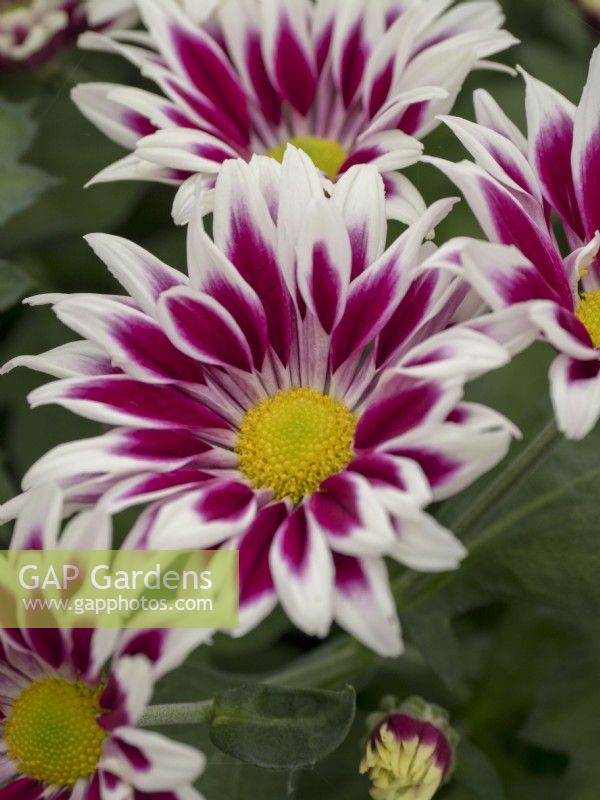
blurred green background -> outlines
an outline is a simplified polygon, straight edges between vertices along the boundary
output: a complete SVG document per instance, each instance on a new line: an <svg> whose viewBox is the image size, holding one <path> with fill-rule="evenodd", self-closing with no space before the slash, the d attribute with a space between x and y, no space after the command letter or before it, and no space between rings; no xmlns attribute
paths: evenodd
<svg viewBox="0 0 600 800"><path fill-rule="evenodd" d="M386 692L402 696L417 692L448 707L463 737L455 781L440 793L442 800L585 800L600 799L600 761L595 753L600 732L600 561L599 533L600 435L595 433L582 443L557 445L525 480L480 518L471 532L480 542L459 573L442 579L425 593L415 581L399 598L409 651L395 662L381 662L363 653L358 681L360 711L353 733L341 750L308 772L298 775L260 770L237 763L213 749L202 729L187 728L174 732L211 752L210 768L199 784L209 800L366 799L367 785L357 774L364 717ZM121 153L85 121L69 101L69 89L81 80L137 81L134 71L117 59L72 50L40 73L0 75L0 362L18 354L40 352L72 338L46 308L24 309L18 299L37 292L115 291L111 278L82 240L83 233L106 230L128 236L176 267L184 268L184 232L171 223L172 190L158 185L123 184L81 188L91 176ZM570 0L502 0L508 27L523 42L503 59L520 65L577 102L586 76L588 60L599 37ZM242 641L219 640L214 647L195 654L181 671L163 681L159 701L203 698L251 673L260 675L301 658L319 658L315 643L292 632L282 615L278 614ZM22 369L0 379L0 501L15 495L22 474L33 461L57 443L94 433L99 427L53 407L29 412L25 395L44 379ZM537 345L506 368L472 386L472 396L502 410L522 428L526 444L550 416L546 374L552 353ZM471 93L478 85L487 88L516 122L524 124L522 80L501 74L479 72L471 77L454 112L472 119ZM456 192L434 169L420 164L409 173L428 200ZM477 225L463 202L438 230L439 242L456 235L478 235ZM445 524L459 521L492 476L439 510ZM460 144L441 128L426 140L426 151L449 158L463 158Z"/></svg>

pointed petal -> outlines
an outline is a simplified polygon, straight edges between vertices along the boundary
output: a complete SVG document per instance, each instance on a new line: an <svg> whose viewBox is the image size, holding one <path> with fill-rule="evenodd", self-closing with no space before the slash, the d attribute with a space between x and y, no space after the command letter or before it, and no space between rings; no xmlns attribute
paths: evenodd
<svg viewBox="0 0 600 800"><path fill-rule="evenodd" d="M545 302L531 304L530 314L533 321L539 328L550 343L560 352L567 354L572 358L583 361L595 361L598 356L598 352L593 346L590 336L585 327L572 312L557 305Z"/></svg>
<svg viewBox="0 0 600 800"><path fill-rule="evenodd" d="M134 378L159 384L179 383L206 383L199 364L185 355L171 343L157 323L145 314L99 295L91 296L74 296L55 305L54 310L60 321L82 336L93 341L109 353L113 364Z"/></svg>
<svg viewBox="0 0 600 800"><path fill-rule="evenodd" d="M140 792L152 794L159 792L168 792L181 785L193 783L204 769L205 757L197 750L187 745L172 740L155 732L142 730L130 727L114 730L112 739L121 752L122 758L114 763L115 771L122 779L131 784Z"/></svg>
<svg viewBox="0 0 600 800"><path fill-rule="evenodd" d="M379 555L387 553L394 540L394 534L388 514L383 504L379 502L376 492L365 478L355 472L346 471L329 478L321 484L320 490L311 497L307 505L308 510L323 533L327 535L329 543L333 550L350 555Z"/></svg>
<svg viewBox="0 0 600 800"><path fill-rule="evenodd" d="M263 57L271 80L285 100L301 114L306 115L311 107L314 98L316 86L316 72L313 54L310 47L307 23L307 4L301 0L266 0L261 4L263 37Z"/></svg>
<svg viewBox="0 0 600 800"><path fill-rule="evenodd" d="M256 514L256 499L254 491L244 484L231 480L215 480L193 491L189 491L180 498L164 504L158 515L152 532L149 538L149 545L157 549L165 548L169 549L201 548L208 548L240 534L250 526Z"/></svg>
<svg viewBox="0 0 600 800"><path fill-rule="evenodd" d="M156 302L161 293L171 288L188 283L186 276L180 272L166 265L144 249L123 238L107 234L89 234L85 239L96 254L106 265L111 273L145 312L152 316L156 313Z"/></svg>
<svg viewBox="0 0 600 800"><path fill-rule="evenodd" d="M467 554L466 549L451 532L442 526L431 516L422 512L417 512L412 518L407 516L398 521L396 526L397 538L395 545L391 551L391 556L404 565L412 569L423 572L440 572L456 569Z"/></svg>
<svg viewBox="0 0 600 800"><path fill-rule="evenodd" d="M551 396L559 429L569 439L580 440L589 434L595 426L600 415L600 361L577 361L564 354L557 357L550 368Z"/></svg>
<svg viewBox="0 0 600 800"><path fill-rule="evenodd" d="M32 408L55 403L87 418L110 424L136 426L150 428L166 428L227 429L228 425L223 418L173 387L145 384L120 375L103 378L69 379L52 382L31 392L28 399Z"/></svg>
<svg viewBox="0 0 600 800"><path fill-rule="evenodd" d="M330 334L339 321L344 311L350 278L352 257L349 237L340 212L333 203L324 199L313 201L306 214L304 230L300 236L297 247L297 278L299 291L311 313L316 317L326 333Z"/></svg>
<svg viewBox="0 0 600 800"><path fill-rule="evenodd" d="M444 384L432 381L420 380L390 371L388 371L371 397L359 420L355 434L355 447L360 450L367 450L383 446L389 447L398 438L430 423L444 420L462 396L462 382L449 381Z"/></svg>
<svg viewBox="0 0 600 800"><path fill-rule="evenodd" d="M243 535L239 543L240 617L240 629L235 631L235 636L242 635L253 628L273 610L277 603L277 597L269 563L269 555L276 533L287 518L289 511L285 503L276 503L265 507L259 511L247 532Z"/></svg>
<svg viewBox="0 0 600 800"><path fill-rule="evenodd" d="M385 565L381 558L359 559L335 553L334 558L335 572L334 613L336 621L350 634L382 657L392 658L401 654L403 648L400 632L400 627Z"/></svg>
<svg viewBox="0 0 600 800"><path fill-rule="evenodd" d="M270 555L270 567L279 598L284 609L292 621L307 634L322 637L326 635L331 625L333 610L333 580L334 576L332 557L324 537L315 524L311 522L304 509L301 505L283 524L276 535Z"/></svg>
<svg viewBox="0 0 600 800"><path fill-rule="evenodd" d="M267 318L270 343L284 365L289 357L291 341L290 301L276 256L276 230L267 205L249 166L242 161L228 161L223 165L216 185L214 203L213 236L215 244L229 259L260 298Z"/></svg>
<svg viewBox="0 0 600 800"><path fill-rule="evenodd" d="M26 497L25 505L18 517L10 544L10 549L17 550L51 550L57 547L58 536L62 517L62 499L60 491L55 484L49 483L29 492Z"/></svg>
<svg viewBox="0 0 600 800"><path fill-rule="evenodd" d="M592 238L600 228L600 201L598 197L598 176L600 172L600 102L598 88L600 77L600 47L596 47L590 63L588 79L575 118L573 142L572 165L576 196L588 239Z"/></svg>
<svg viewBox="0 0 600 800"><path fill-rule="evenodd" d="M526 105L529 145L529 159L536 171L546 199L575 232L582 236L582 226L576 198L571 167L571 153L573 145L573 124L575 109L573 105L551 87L523 72L526 83Z"/></svg>
<svg viewBox="0 0 600 800"><path fill-rule="evenodd" d="M350 240L352 255L351 277L354 279L365 270L368 265L375 262L384 252L386 239L385 201L383 182L376 168L368 166L360 167L356 166L344 173L335 184L332 197L335 204L340 208Z"/></svg>
<svg viewBox="0 0 600 800"><path fill-rule="evenodd" d="M170 290L162 295L158 304L158 314L165 331L171 340L179 350L207 365L228 366L249 372L252 370L252 354L242 331L231 313L210 295L188 287L179 287Z"/></svg>

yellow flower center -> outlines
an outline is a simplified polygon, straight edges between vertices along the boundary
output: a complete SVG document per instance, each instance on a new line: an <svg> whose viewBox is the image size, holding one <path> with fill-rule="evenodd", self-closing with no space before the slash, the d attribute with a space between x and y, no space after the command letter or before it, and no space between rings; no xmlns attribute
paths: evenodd
<svg viewBox="0 0 600 800"><path fill-rule="evenodd" d="M592 340L594 347L600 348L600 290L595 290L591 292L584 293L580 300L576 313L577 317L586 328Z"/></svg>
<svg viewBox="0 0 600 800"><path fill-rule="evenodd" d="M353 457L352 445L356 422L354 415L339 401L310 388L294 388L282 391L259 403L247 412L241 424L236 451L239 456L239 468L255 487L272 489L278 499L287 497L298 503L305 495L313 493L323 480L343 469Z"/></svg>
<svg viewBox="0 0 600 800"><path fill-rule="evenodd" d="M83 683L54 678L47 678L34 683L23 690L14 703L5 725L5 738L9 756L17 762L20 773L44 783L71 787L80 779L93 774L100 759L105 732L95 721L100 711L99 699L102 689L89 687Z"/></svg>
<svg viewBox="0 0 600 800"><path fill-rule="evenodd" d="M334 140L313 136L302 136L289 139L265 154L275 159L281 163L288 143L304 151L311 159L317 168L331 178L335 178L341 167L348 157L348 153L343 146Z"/></svg>

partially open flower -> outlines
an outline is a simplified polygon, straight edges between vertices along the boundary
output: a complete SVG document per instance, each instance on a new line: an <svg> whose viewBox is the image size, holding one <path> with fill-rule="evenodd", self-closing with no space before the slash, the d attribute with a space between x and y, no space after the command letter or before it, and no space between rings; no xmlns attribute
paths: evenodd
<svg viewBox="0 0 600 800"><path fill-rule="evenodd" d="M437 706L429 704L417 697L412 697L397 709L376 715L360 768L361 773L368 773L371 783L371 797L375 800L430 800L441 786L449 779L454 765L454 751L458 736L449 724L447 712ZM395 702L391 699L384 702L393 709Z"/></svg>

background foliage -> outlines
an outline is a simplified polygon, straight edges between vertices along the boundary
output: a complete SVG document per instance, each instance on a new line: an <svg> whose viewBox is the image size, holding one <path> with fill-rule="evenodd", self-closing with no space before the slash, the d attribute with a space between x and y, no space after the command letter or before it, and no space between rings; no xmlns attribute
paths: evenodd
<svg viewBox="0 0 600 800"><path fill-rule="evenodd" d="M600 431L577 445L547 439L532 453L531 442L550 417L546 375L551 353L537 345L508 367L473 386L473 396L510 415L525 435L500 470L439 509L439 517L461 533L471 550L461 571L432 579L398 572L395 585L408 646L405 656L392 662L377 659L339 633L325 645L298 635L279 612L244 640L218 639L214 647L202 649L159 686L157 702L206 699L222 692L214 724L169 728L169 733L200 746L211 758L199 786L210 800L310 800L362 800L367 797L367 782L357 774L366 716L387 692L402 696L418 693L447 707L463 737L455 780L439 794L445 800L596 800L600 795L600 762L596 754L600 714L600 561L597 489L600 478ZM183 267L184 234L170 222L171 190L155 185L120 184L82 189L84 182L119 153L79 115L68 99L70 86L87 79L136 81L127 66L112 58L73 51L39 74L0 76L0 359L47 349L69 338L47 309L23 309L17 302L25 295L45 291L114 291L111 279L80 238L84 232L108 231L127 235L175 266ZM576 101L585 79L589 57L598 37L568 0L503 0L510 30L524 42L507 56ZM54 444L96 431L98 427L52 407L29 412L25 397L41 378L20 370L0 381L0 501L15 493L24 470ZM485 86L517 122L524 122L522 81L498 74L477 73L463 92L456 113L472 118L470 95L475 86ZM456 193L436 171L424 165L411 169L413 179L429 199ZM463 202L439 229L440 242L454 235L478 234L477 226ZM440 129L426 141L427 152L462 158L461 148L449 133ZM520 451L526 453L527 469L514 480L507 479ZM307 685L336 692L315 697L288 690ZM264 680L279 688L267 693L247 685ZM275 734L284 719L287 735L284 742ZM244 716L229 713L242 699Z"/></svg>

